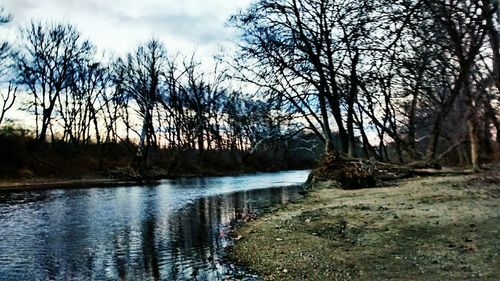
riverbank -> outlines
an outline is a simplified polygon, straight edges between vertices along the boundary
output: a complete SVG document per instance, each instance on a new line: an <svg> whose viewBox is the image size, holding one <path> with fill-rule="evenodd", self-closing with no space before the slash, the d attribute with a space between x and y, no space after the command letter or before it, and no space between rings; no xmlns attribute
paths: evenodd
<svg viewBox="0 0 500 281"><path fill-rule="evenodd" d="M139 174L129 167L112 168L105 172L83 172L79 175L75 172L65 177L57 176L33 176L31 172L26 172L22 171L17 175L13 177L0 177L0 192L53 189L61 188L65 189L93 187L103 187L124 186L157 184L160 180L167 179L173 179L203 177L237 176L247 174L252 174L264 172L276 172L294 170L303 170L301 169L274 169L262 170L254 169L227 171L224 172L215 170L209 171L178 172L170 173L164 169L151 169L144 175Z"/></svg>
<svg viewBox="0 0 500 281"><path fill-rule="evenodd" d="M106 184L110 182L137 181L198 176L218 176L239 174L249 172L306 169L317 165L316 155L300 153L295 153L292 147L283 148L277 152L275 148L268 147L251 153L247 151L231 149L216 149L199 151L195 149L177 148L155 148L150 151L146 167L136 156L138 148L136 144L130 141L110 142L98 144L94 143L68 143L57 140L46 143L38 143L28 131L18 128L0 128L0 185L19 188L21 186L31 187L34 181L36 185L52 186L61 184L67 186L66 182L71 181L77 185L88 182L92 185L96 182Z"/></svg>
<svg viewBox="0 0 500 281"><path fill-rule="evenodd" d="M143 185L158 185L162 179L180 179L204 177L204 178L211 177L238 176L260 173L268 173L284 171L294 171L292 170L276 170L258 171L254 170L248 171L230 171L225 173L216 171L212 172L196 173L182 173L174 175L169 175L157 170L152 172L151 176L143 177L136 175L132 175L129 168L118 169L119 172L112 172L113 176L109 176L101 174L88 175L77 178L37 177L33 177L14 179L4 179L0 178L0 192L29 191L37 190L58 189L90 188L95 187L117 187Z"/></svg>
<svg viewBox="0 0 500 281"><path fill-rule="evenodd" d="M231 258L247 266L262 276L264 280L448 280L500 280L500 245L497 240L500 235L500 168L494 170L474 175L460 176L446 176L409 179L390 187L347 191L333 188L329 183L319 184L302 202L278 208L239 229L235 236L241 237L230 254Z"/></svg>
<svg viewBox="0 0 500 281"><path fill-rule="evenodd" d="M0 192L25 191L39 190L56 189L60 188L63 189L96 187L130 186L142 184L155 184L155 181L147 181L124 179L108 178L104 177L100 178L63 179L59 178L39 178L27 179L11 180L13 179L5 180L0 180Z"/></svg>

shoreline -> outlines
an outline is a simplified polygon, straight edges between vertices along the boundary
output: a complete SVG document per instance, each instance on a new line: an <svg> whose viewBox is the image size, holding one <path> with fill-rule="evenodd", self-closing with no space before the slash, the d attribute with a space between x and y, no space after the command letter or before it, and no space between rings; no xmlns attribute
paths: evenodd
<svg viewBox="0 0 500 281"><path fill-rule="evenodd" d="M235 236L239 237L229 255L230 260L242 265L257 273L265 280L420 280L432 279L441 280L457 279L496 280L500 277L500 249L496 240L500 233L500 168L473 175L436 176L403 180L396 186L347 191L333 188L330 182L317 184L301 202L272 208L256 219L235 230Z"/></svg>
<svg viewBox="0 0 500 281"><path fill-rule="evenodd" d="M91 188L119 187L136 186L159 185L161 180L174 180L186 178L211 177L239 176L246 175L250 175L260 173L269 173L291 171L295 170L281 170L279 171L247 171L224 173L212 172L196 174L183 174L167 176L160 175L159 176L139 178L121 177L112 177L99 175L93 176L85 176L81 178L65 178L37 177L25 179L0 179L0 193L4 193L26 191L49 190L54 189L68 189Z"/></svg>
<svg viewBox="0 0 500 281"><path fill-rule="evenodd" d="M25 180L0 180L0 193L16 192L23 191L52 190L50 189L68 189L91 188L113 187L124 186L145 185L157 183L159 181L151 180L134 180L110 178L101 178L96 178L68 179L46 178L41 178Z"/></svg>

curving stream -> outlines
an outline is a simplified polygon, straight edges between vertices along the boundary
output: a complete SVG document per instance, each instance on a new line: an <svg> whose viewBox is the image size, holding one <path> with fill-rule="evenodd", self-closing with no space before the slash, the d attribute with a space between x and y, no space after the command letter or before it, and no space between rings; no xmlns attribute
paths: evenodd
<svg viewBox="0 0 500 281"><path fill-rule="evenodd" d="M0 193L0 280L221 280L237 277L248 280L257 279L254 275L224 260L225 248L232 243L227 233L237 217L277 203L286 203L300 198L298 185L305 182L309 171L290 171L228 177L198 178L163 181L157 186L36 191Z"/></svg>

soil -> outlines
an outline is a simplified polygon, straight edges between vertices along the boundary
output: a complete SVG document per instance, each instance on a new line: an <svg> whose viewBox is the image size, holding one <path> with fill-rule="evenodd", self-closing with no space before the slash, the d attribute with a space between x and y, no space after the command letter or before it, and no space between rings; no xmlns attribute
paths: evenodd
<svg viewBox="0 0 500 281"><path fill-rule="evenodd" d="M264 280L500 280L500 165L491 170L472 175L458 175L407 179L389 187L354 190L336 189L333 183L320 183L299 203L277 207L239 229L235 236L239 238L229 257L261 275Z"/></svg>

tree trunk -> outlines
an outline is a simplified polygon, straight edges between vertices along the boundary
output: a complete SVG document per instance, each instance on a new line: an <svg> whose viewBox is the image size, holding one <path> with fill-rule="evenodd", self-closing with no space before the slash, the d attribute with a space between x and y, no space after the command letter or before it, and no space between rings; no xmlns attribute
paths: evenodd
<svg viewBox="0 0 500 281"><path fill-rule="evenodd" d="M487 99L484 103L486 114L487 116L486 120L490 119L496 129L496 141L500 146L500 121L497 117L497 115L494 108L491 106L491 102L488 100Z"/></svg>
<svg viewBox="0 0 500 281"><path fill-rule="evenodd" d="M350 90L348 101L348 106L347 127L348 133L347 131L348 137L348 155L351 157L356 157L355 145L354 126L354 106L356 99L357 101L358 89L357 66L359 59L359 52L356 48L355 54L352 60L351 73L350 81L351 85Z"/></svg>
<svg viewBox="0 0 500 281"><path fill-rule="evenodd" d="M478 157L478 140L476 132L476 126L474 118L474 116L470 116L467 121L469 138L470 143L470 147L471 161L472 167L475 171L479 170Z"/></svg>
<svg viewBox="0 0 500 281"><path fill-rule="evenodd" d="M337 154L334 147L332 139L332 133L329 122L328 113L326 107L326 103L324 93L319 92L319 99L320 103L321 113L323 121L323 130L325 141L325 154L330 154L332 153Z"/></svg>
<svg viewBox="0 0 500 281"><path fill-rule="evenodd" d="M46 141L46 137L48 129L48 127L50 123L50 117L48 109L45 109L43 113L42 122L41 126L42 125L41 129L37 142L40 144Z"/></svg>
<svg viewBox="0 0 500 281"><path fill-rule="evenodd" d="M493 58L494 72L496 77L495 82L497 89L500 90L500 41L499 34L498 30L495 25L493 18L495 15L495 11L491 10L490 5L491 1L497 13L500 13L499 9L498 5L498 1L482 0L482 4L483 14L487 15L486 20L486 26L490 43L491 49L493 54ZM500 14L496 15L500 17Z"/></svg>
<svg viewBox="0 0 500 281"><path fill-rule="evenodd" d="M150 129L152 125L152 118L151 113L152 109L147 108L144 113L143 124L141 132L139 144L139 148L135 157L133 165L133 169L136 170L148 167L148 156L149 149L151 142L151 138Z"/></svg>
<svg viewBox="0 0 500 281"><path fill-rule="evenodd" d="M435 159L437 154L437 148L439 140L441 128L441 119L440 114L436 120L433 128L429 144L428 145L426 156L427 161L431 161Z"/></svg>

